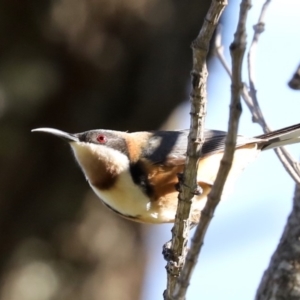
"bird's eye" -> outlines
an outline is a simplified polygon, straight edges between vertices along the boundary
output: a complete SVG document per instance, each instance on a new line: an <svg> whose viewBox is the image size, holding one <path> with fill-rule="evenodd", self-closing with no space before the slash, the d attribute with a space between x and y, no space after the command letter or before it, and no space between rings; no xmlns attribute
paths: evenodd
<svg viewBox="0 0 300 300"><path fill-rule="evenodd" d="M107 137L103 134L99 134L96 139L97 139L97 141L101 144L105 144L107 141Z"/></svg>

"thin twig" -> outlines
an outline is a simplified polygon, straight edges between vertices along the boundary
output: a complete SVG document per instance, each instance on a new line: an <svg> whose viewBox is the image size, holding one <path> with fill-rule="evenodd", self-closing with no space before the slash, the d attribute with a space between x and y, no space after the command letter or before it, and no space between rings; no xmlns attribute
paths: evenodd
<svg viewBox="0 0 300 300"><path fill-rule="evenodd" d="M230 47L232 59L232 86L229 123L228 128L228 132L225 143L225 150L216 179L211 192L208 196L207 202L201 214L200 222L197 227L195 234L192 240L191 248L187 255L187 259L175 289L174 299L184 299L190 280L193 271L196 264L202 247L205 234L212 218L215 210L220 200L224 185L231 167L235 149L239 119L241 112L240 94L243 87L241 77L242 63L246 46L246 32L245 25L249 8L251 7L251 0L242 0L240 8L240 12L238 24L233 43L232 43Z"/></svg>
<svg viewBox="0 0 300 300"><path fill-rule="evenodd" d="M244 84L242 92L242 97L252 115L252 121L258 124L262 127L264 133L268 133L272 130L267 123L260 108L260 106L256 94L256 90L251 97L248 87ZM299 165L297 161L292 157L285 147L274 148L275 152L282 164L285 169L295 182L300 183L300 174ZM215 50L214 52L217 57L229 75L231 78L231 72L228 72L229 68L223 53L223 48L221 40L221 34L218 30L217 35L215 42ZM263 7L263 14L262 12L259 19L259 23L262 23L263 19L261 17L265 15L267 6L265 4ZM252 84L255 91L253 75L253 71L250 71L252 75ZM257 37L252 39L257 43L258 38L256 33L253 34ZM253 55L250 60L253 70ZM256 102L252 97L254 94ZM270 1L266 1L269 3Z"/></svg>
<svg viewBox="0 0 300 300"><path fill-rule="evenodd" d="M257 24L253 26L254 32L254 33L248 54L248 70L249 84L250 90L249 92L256 111L255 118L253 115L253 122L261 122L261 124L259 124L263 127L265 134L268 129L263 117L257 98L257 92L255 88L254 80L255 76L254 72L255 68L254 67L254 63L256 55L256 51L258 43L259 38L265 27L264 18L268 7L271 1L272 0L266 0L266 1L263 6L260 14L259 19Z"/></svg>
<svg viewBox="0 0 300 300"><path fill-rule="evenodd" d="M264 30L265 25L264 22L265 15L271 0L266 0L262 8L261 13L259 17L258 23L254 27L254 33L251 45L250 46L248 54L248 73L250 90L249 93L252 100L252 105L255 110L255 114L253 114L253 121L261 125L265 134L271 131L264 118L261 110L259 104L257 97L257 92L255 86L255 77L254 73L255 67L254 68L255 56L258 42L260 35ZM292 178L298 183L300 183L300 175L298 165L288 152L283 146L281 149L274 149L279 159L285 168Z"/></svg>
<svg viewBox="0 0 300 300"><path fill-rule="evenodd" d="M223 54L224 52L224 48L222 44L222 36L221 32L222 30L222 26L220 25L217 26L216 33L214 43L214 53L219 59L225 70L231 79L232 77L231 70L228 64L227 63L225 58Z"/></svg>
<svg viewBox="0 0 300 300"><path fill-rule="evenodd" d="M193 69L191 73L192 79L192 90L190 98L191 104L191 110L190 133L188 139L187 156L183 176L184 183L180 185L180 192L178 196L178 204L175 222L172 232L172 240L171 247L172 259L168 262L166 267L167 271L167 289L164 293L165 299L173 299L173 295L176 283L185 261L186 247L190 225L189 219L192 200L194 194L198 187L197 180L197 164L199 156L204 140L204 123L206 111L206 81L208 73L206 63L207 54L209 49L209 44L224 8L227 4L227 0L212 0L211 5L208 11L202 27L197 38L192 42L193 58ZM174 298L177 299L185 299L183 298Z"/></svg>

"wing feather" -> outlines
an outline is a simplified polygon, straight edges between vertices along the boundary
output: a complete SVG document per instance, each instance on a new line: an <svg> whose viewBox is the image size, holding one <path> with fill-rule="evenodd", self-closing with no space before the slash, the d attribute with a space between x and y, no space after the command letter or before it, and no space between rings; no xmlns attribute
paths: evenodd
<svg viewBox="0 0 300 300"><path fill-rule="evenodd" d="M144 157L150 161L155 164L161 164L167 166L174 166L183 165L185 161L186 157L187 141L189 130L183 130L181 131L158 131L153 133L149 140L147 145L144 150ZM217 130L205 130L205 140L204 144L202 148L202 156L204 157L216 153L224 151L225 146L226 132ZM249 138L242 136L238 136L237 143L237 148L247 144L261 141L261 139L255 138Z"/></svg>

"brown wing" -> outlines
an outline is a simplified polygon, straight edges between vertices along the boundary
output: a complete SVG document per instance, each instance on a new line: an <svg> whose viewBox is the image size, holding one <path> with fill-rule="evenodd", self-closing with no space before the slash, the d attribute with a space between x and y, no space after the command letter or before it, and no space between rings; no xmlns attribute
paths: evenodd
<svg viewBox="0 0 300 300"><path fill-rule="evenodd" d="M157 222L173 222L175 217L178 200L178 192L175 187L178 182L177 174L183 172L183 165L171 166L152 164L147 160L143 160L143 165L147 175L147 182L152 187L151 202L150 208L157 213ZM202 194L194 197L191 218L192 222L198 223L201 211L206 203L207 197L215 180L216 176L223 153L219 152L204 157L199 161L197 179L198 184L203 190ZM247 164L254 160L259 152L256 143L250 143L237 149L234 159L232 168L230 172L224 189L223 194L228 194L231 190L236 179ZM143 222L154 222L153 219L146 219L144 216L143 219L137 220Z"/></svg>

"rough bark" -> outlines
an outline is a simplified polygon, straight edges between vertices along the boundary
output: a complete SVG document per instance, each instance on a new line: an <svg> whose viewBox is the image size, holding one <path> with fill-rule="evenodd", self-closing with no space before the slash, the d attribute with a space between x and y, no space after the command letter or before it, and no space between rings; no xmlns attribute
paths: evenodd
<svg viewBox="0 0 300 300"><path fill-rule="evenodd" d="M279 244L271 259L268 269L264 273L263 277L257 292L256 298L257 300L284 299L295 300L300 298L300 219L300 185L296 185L295 193L293 203L293 208L286 225Z"/></svg>

